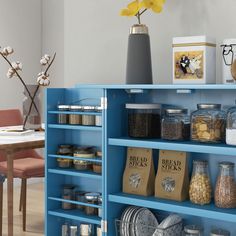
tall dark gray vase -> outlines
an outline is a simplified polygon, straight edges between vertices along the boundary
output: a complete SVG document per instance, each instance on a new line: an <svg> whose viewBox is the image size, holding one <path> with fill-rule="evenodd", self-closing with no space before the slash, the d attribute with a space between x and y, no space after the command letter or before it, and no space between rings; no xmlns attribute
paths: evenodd
<svg viewBox="0 0 236 236"><path fill-rule="evenodd" d="M147 26L140 24L136 24L131 27L130 32L128 43L127 68L126 66L126 84L152 84L152 69L151 58L150 41L148 33L148 29Z"/></svg>

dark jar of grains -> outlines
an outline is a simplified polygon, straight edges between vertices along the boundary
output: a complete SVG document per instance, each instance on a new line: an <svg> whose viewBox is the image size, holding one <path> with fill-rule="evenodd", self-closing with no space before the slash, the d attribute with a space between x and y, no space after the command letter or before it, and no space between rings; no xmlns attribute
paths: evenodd
<svg viewBox="0 0 236 236"><path fill-rule="evenodd" d="M188 140L190 137L190 118L187 113L188 113L188 109L179 109L173 108L175 109L166 109L164 118L162 119L161 132L162 139L173 140Z"/></svg>
<svg viewBox="0 0 236 236"><path fill-rule="evenodd" d="M128 111L128 134L130 137L139 138L160 138L161 130L161 105L159 104L126 104L126 108Z"/></svg>

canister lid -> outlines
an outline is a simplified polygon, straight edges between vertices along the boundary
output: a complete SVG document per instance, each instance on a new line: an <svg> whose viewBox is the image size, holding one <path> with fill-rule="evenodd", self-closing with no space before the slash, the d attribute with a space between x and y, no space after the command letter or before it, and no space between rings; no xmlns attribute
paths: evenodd
<svg viewBox="0 0 236 236"><path fill-rule="evenodd" d="M205 35L201 35L203 36L195 36L179 37L174 37L173 40L173 44L190 44L209 43L213 45L211 46L215 46L216 42L216 40L215 39Z"/></svg>
<svg viewBox="0 0 236 236"><path fill-rule="evenodd" d="M81 110L82 108L82 106L80 105L70 105L70 110Z"/></svg>
<svg viewBox="0 0 236 236"><path fill-rule="evenodd" d="M197 108L200 109L221 109L221 104L206 104L208 103L204 104L203 103L201 104L197 104Z"/></svg>
<svg viewBox="0 0 236 236"><path fill-rule="evenodd" d="M194 225L188 225L184 227L184 232L189 233L195 234L200 233L202 232L202 228L200 226Z"/></svg>
<svg viewBox="0 0 236 236"><path fill-rule="evenodd" d="M65 105L61 104L57 106L59 110L60 109L65 109L65 110L70 108L70 105Z"/></svg>
<svg viewBox="0 0 236 236"><path fill-rule="evenodd" d="M208 161L204 160L193 160L193 164L198 165L202 165L207 166L208 165Z"/></svg>
<svg viewBox="0 0 236 236"><path fill-rule="evenodd" d="M151 104L144 104L128 103L127 105L126 103L126 108L129 109L161 109L162 105L160 104L153 104L155 103Z"/></svg>
<svg viewBox="0 0 236 236"><path fill-rule="evenodd" d="M216 229L212 230L210 235L213 236L230 236L230 232L226 230L220 229Z"/></svg>
<svg viewBox="0 0 236 236"><path fill-rule="evenodd" d="M177 108L173 108L169 109L165 109L165 113L168 114L187 114L188 110L187 109Z"/></svg>
<svg viewBox="0 0 236 236"><path fill-rule="evenodd" d="M224 168L230 168L234 167L234 163L233 162L229 162L223 161L225 162L220 162L219 165L220 166Z"/></svg>

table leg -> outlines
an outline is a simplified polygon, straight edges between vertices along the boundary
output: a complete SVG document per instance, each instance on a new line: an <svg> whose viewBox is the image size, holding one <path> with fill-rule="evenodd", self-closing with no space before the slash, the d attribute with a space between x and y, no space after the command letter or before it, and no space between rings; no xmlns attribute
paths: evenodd
<svg viewBox="0 0 236 236"><path fill-rule="evenodd" d="M9 151L8 153L7 151L7 190L8 214L8 236L13 236L13 152Z"/></svg>

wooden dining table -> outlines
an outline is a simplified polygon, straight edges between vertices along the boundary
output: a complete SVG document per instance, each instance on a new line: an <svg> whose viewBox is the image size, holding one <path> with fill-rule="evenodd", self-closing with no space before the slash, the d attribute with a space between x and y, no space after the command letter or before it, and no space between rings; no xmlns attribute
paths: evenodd
<svg viewBox="0 0 236 236"><path fill-rule="evenodd" d="M32 149L43 148L45 144L45 137L44 132L39 131L41 132L35 132L27 134L19 135L5 135L7 134L1 135L0 133L0 150L4 151L6 153L7 169L7 198L8 220L8 236L13 236L13 200L14 186L13 182L14 178L13 173L14 154L19 151L28 149Z"/></svg>

